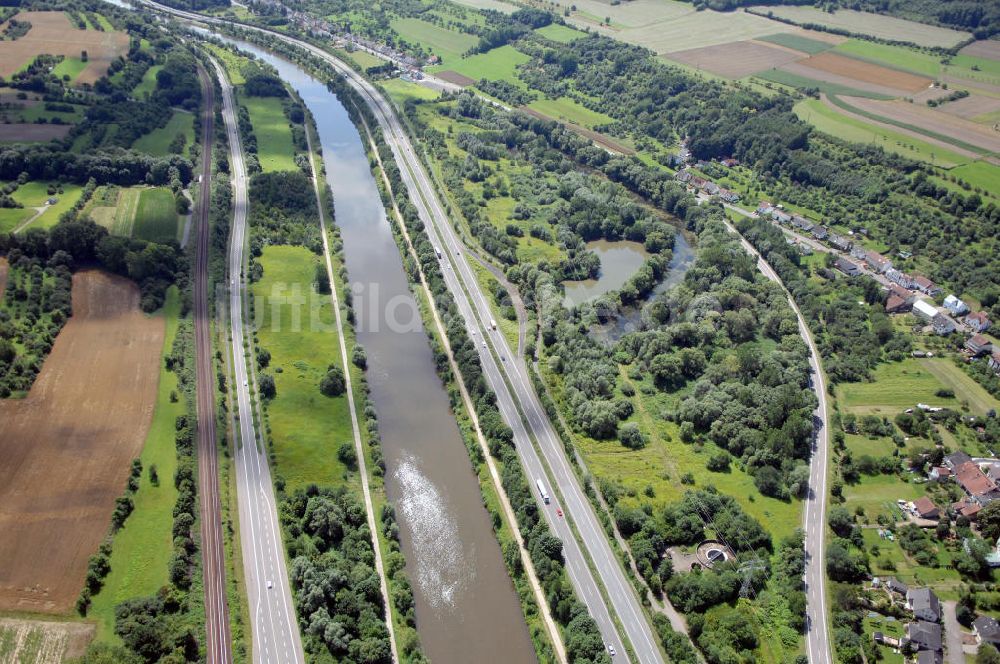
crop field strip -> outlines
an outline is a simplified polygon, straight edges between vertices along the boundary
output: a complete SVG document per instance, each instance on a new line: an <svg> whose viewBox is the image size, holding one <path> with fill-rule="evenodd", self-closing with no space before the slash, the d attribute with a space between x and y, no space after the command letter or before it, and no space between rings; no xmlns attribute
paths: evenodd
<svg viewBox="0 0 1000 664"><path fill-rule="evenodd" d="M801 60L805 54L785 48L781 48L754 41L740 41L726 44L716 45L669 53L664 58L686 64L698 70L704 69L721 76L736 79L773 69Z"/></svg>
<svg viewBox="0 0 1000 664"><path fill-rule="evenodd" d="M177 239L178 216L176 210L174 197L170 189L160 188L142 189L138 199L138 205L131 232L138 238L156 242L167 242Z"/></svg>
<svg viewBox="0 0 1000 664"><path fill-rule="evenodd" d="M768 42L810 55L816 54L833 48L835 44L828 41L807 37L802 34L787 32L783 32L770 35L759 36L756 41Z"/></svg>

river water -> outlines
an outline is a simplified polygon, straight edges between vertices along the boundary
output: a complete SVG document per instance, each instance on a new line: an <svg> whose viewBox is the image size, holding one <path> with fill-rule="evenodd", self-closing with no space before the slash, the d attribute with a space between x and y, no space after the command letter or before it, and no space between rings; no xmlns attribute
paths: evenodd
<svg viewBox="0 0 1000 664"><path fill-rule="evenodd" d="M243 41L230 40L277 68L282 78L296 89L315 118L326 166L326 178L333 191L336 221L341 231L354 300L358 340L367 351L371 398L377 410L386 466L386 493L397 509L402 547L415 596L417 626L424 652L435 664L467 662L500 663L536 661L534 649L499 548L446 393L435 370L434 361L359 134L339 100L325 86L292 63Z"/></svg>

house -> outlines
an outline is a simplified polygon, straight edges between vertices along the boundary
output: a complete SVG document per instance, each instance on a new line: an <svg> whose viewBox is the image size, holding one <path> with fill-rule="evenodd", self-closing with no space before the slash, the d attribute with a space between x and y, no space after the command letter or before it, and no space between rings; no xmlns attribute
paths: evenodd
<svg viewBox="0 0 1000 664"><path fill-rule="evenodd" d="M993 645L1000 645L1000 623L995 619L989 616L981 615L974 620L972 625L974 634L976 638L976 642L980 644L984 643L989 643Z"/></svg>
<svg viewBox="0 0 1000 664"><path fill-rule="evenodd" d="M922 292L932 296L939 293L943 290L929 279L921 275L913 275L914 286Z"/></svg>
<svg viewBox="0 0 1000 664"><path fill-rule="evenodd" d="M966 497L951 506L952 510L959 516L965 517L969 521L971 522L976 520L978 512L982 510L982 506Z"/></svg>
<svg viewBox="0 0 1000 664"><path fill-rule="evenodd" d="M720 163L726 167L731 168L739 165L740 162L736 159L732 158L725 158L727 159L722 159Z"/></svg>
<svg viewBox="0 0 1000 664"><path fill-rule="evenodd" d="M955 471L961 466L972 461L972 457L962 450L957 451L947 455L943 459L944 463L950 470Z"/></svg>
<svg viewBox="0 0 1000 664"><path fill-rule="evenodd" d="M731 203L736 202L740 199L740 195L733 191L724 188L720 188L718 194L722 200L726 201Z"/></svg>
<svg viewBox="0 0 1000 664"><path fill-rule="evenodd" d="M780 223L785 224L789 222L792 217L787 213L780 210L775 209L772 213L772 219Z"/></svg>
<svg viewBox="0 0 1000 664"><path fill-rule="evenodd" d="M917 653L916 664L943 664L943 653L939 651L924 650Z"/></svg>
<svg viewBox="0 0 1000 664"><path fill-rule="evenodd" d="M995 350L991 355L988 361L988 365L995 373L1000 373L1000 350Z"/></svg>
<svg viewBox="0 0 1000 664"><path fill-rule="evenodd" d="M862 271L859 265L845 258L841 257L836 260L835 265L836 268L848 276L853 277L860 275Z"/></svg>
<svg viewBox="0 0 1000 664"><path fill-rule="evenodd" d="M807 219L799 215L795 215L792 219L792 225L806 232L810 231L814 228L814 224Z"/></svg>
<svg viewBox="0 0 1000 664"><path fill-rule="evenodd" d="M711 195L716 195L720 193L721 189L716 183L710 181L706 181L702 188L706 192Z"/></svg>
<svg viewBox="0 0 1000 664"><path fill-rule="evenodd" d="M928 497L924 496L913 502L914 509L914 513L921 518L926 519L938 519L940 515L940 510ZM924 618L930 620L932 618Z"/></svg>
<svg viewBox="0 0 1000 664"><path fill-rule="evenodd" d="M966 340L964 347L973 357L988 353L992 350L991 342L988 338L981 334L975 334Z"/></svg>
<svg viewBox="0 0 1000 664"><path fill-rule="evenodd" d="M955 471L956 480L970 498L981 506L990 502L996 497L997 485L984 474L978 465L970 461L957 467Z"/></svg>
<svg viewBox="0 0 1000 664"><path fill-rule="evenodd" d="M903 298L891 293L887 299L885 305L885 311L889 314L897 314L904 313L912 309L912 303Z"/></svg>
<svg viewBox="0 0 1000 664"><path fill-rule="evenodd" d="M951 319L939 312L931 320L932 325L936 334L945 335L952 333L956 330L956 325Z"/></svg>
<svg viewBox="0 0 1000 664"><path fill-rule="evenodd" d="M976 332L983 332L989 328L991 324L988 314L982 311L978 311L966 315L963 322Z"/></svg>
<svg viewBox="0 0 1000 664"><path fill-rule="evenodd" d="M770 202L766 201L761 201L755 211L759 215L769 215L773 212L775 208Z"/></svg>
<svg viewBox="0 0 1000 664"><path fill-rule="evenodd" d="M884 272L887 278L894 283L904 288L909 289L913 287L913 279L907 274L894 268L892 268Z"/></svg>
<svg viewBox="0 0 1000 664"><path fill-rule="evenodd" d="M957 316L969 312L969 307L963 301L953 294L949 294L945 299L943 303L944 307L953 314Z"/></svg>
<svg viewBox="0 0 1000 664"><path fill-rule="evenodd" d="M860 260L864 260L866 256L867 252L862 245L855 245L850 251L850 255L854 258Z"/></svg>
<svg viewBox="0 0 1000 664"><path fill-rule="evenodd" d="M939 466L932 468L928 476L931 481L944 481L951 478L953 475L952 470L945 466Z"/></svg>
<svg viewBox="0 0 1000 664"><path fill-rule="evenodd" d="M841 251L849 251L854 244L846 237L838 234L830 233L826 241L833 247Z"/></svg>
<svg viewBox="0 0 1000 664"><path fill-rule="evenodd" d="M895 577L891 577L885 581L885 587L890 592L905 597L908 591L908 587L902 582Z"/></svg>
<svg viewBox="0 0 1000 664"><path fill-rule="evenodd" d="M906 635L910 642L919 650L942 651L942 629L940 624L920 620L906 624Z"/></svg>
<svg viewBox="0 0 1000 664"><path fill-rule="evenodd" d="M829 235L828 229L824 226L816 226L812 229L811 233L816 239L821 240L826 239Z"/></svg>
<svg viewBox="0 0 1000 664"><path fill-rule="evenodd" d="M871 269L878 273L882 274L893 267L891 260L877 252L871 251L866 251L864 259Z"/></svg>
<svg viewBox="0 0 1000 664"><path fill-rule="evenodd" d="M929 588L914 588L909 590L906 596L906 606L918 619L935 623L939 621L941 617L941 606L939 600L934 592Z"/></svg>
<svg viewBox="0 0 1000 664"><path fill-rule="evenodd" d="M692 172L685 170L680 170L675 174L675 179L683 183L686 183L692 180Z"/></svg>
<svg viewBox="0 0 1000 664"><path fill-rule="evenodd" d="M935 316L939 313L936 307L928 301L920 299L914 301L912 306L914 314L919 318L927 322L931 322Z"/></svg>

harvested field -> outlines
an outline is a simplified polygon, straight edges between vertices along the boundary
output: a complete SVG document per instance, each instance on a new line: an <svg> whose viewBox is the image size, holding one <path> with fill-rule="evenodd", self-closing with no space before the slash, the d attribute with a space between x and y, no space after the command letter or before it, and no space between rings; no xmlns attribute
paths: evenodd
<svg viewBox="0 0 1000 664"><path fill-rule="evenodd" d="M18 99L17 94L21 91L11 88L0 88L0 107L18 109L32 107L37 105L42 102L38 93L28 93L26 99Z"/></svg>
<svg viewBox="0 0 1000 664"><path fill-rule="evenodd" d="M884 85L870 83L856 79L811 67L806 65L807 60L802 60L782 66L778 71L786 72L802 79L820 81L849 90L858 90L887 97L900 97L910 95L908 91Z"/></svg>
<svg viewBox="0 0 1000 664"><path fill-rule="evenodd" d="M62 11L28 11L18 13L14 18L30 22L33 26L26 35L14 41L0 41L0 76L9 77L38 54L46 54L79 57L83 49L88 52L89 60L86 67L75 81L79 84L93 83L105 74L111 62L118 57L126 53L129 43L128 35L121 32L103 32L77 29Z"/></svg>
<svg viewBox="0 0 1000 664"><path fill-rule="evenodd" d="M92 624L76 622L35 621L0 618L0 656L3 662L16 662L26 664L59 664L66 660L81 657L93 636L95 628Z"/></svg>
<svg viewBox="0 0 1000 664"><path fill-rule="evenodd" d="M1000 60L1000 40L979 40L963 48L958 52L962 55L965 55L990 59L995 60Z"/></svg>
<svg viewBox="0 0 1000 664"><path fill-rule="evenodd" d="M928 78L892 69L830 52L826 52L804 59L800 64L806 67L874 85L879 85L915 93L926 89L933 81Z"/></svg>
<svg viewBox="0 0 1000 664"><path fill-rule="evenodd" d="M802 59L804 54L788 49L751 41L741 41L728 44L711 46L670 53L663 57L725 77L735 79L778 67Z"/></svg>
<svg viewBox="0 0 1000 664"><path fill-rule="evenodd" d="M974 94L965 98L942 104L937 107L939 111L967 119L971 119L977 116L993 113L1000 111L1000 99Z"/></svg>
<svg viewBox="0 0 1000 664"><path fill-rule="evenodd" d="M810 6L791 6L778 5L754 7L754 13L769 14L800 24L808 23L846 30L853 33L868 35L889 40L911 42L921 46L951 47L971 37L970 33L925 24L889 16L847 9L841 9L832 13Z"/></svg>
<svg viewBox="0 0 1000 664"><path fill-rule="evenodd" d="M1000 133L989 127L940 111L899 100L889 101L881 101L855 97L844 97L843 100L855 108L900 122L993 152L1000 153Z"/></svg>
<svg viewBox="0 0 1000 664"><path fill-rule="evenodd" d="M36 124L32 123L13 123L9 124L0 124L0 142L28 142L47 141L65 137L73 127L71 125Z"/></svg>
<svg viewBox="0 0 1000 664"><path fill-rule="evenodd" d="M156 395L164 328L164 319L146 317L139 309L139 290L131 281L92 269L73 275L73 315L57 339L26 399L0 401L0 518L0 611L65 613L71 610L84 582L88 557L94 553L107 531L116 498L123 493L132 460L140 454L151 420Z"/></svg>
<svg viewBox="0 0 1000 664"><path fill-rule="evenodd" d="M604 148L613 152L626 155L633 155L636 153L634 149L620 143L605 135L573 123L568 123L562 122L564 126L574 132L594 142ZM556 119L527 106L520 106L519 110L543 120L552 120Z"/></svg>
<svg viewBox="0 0 1000 664"><path fill-rule="evenodd" d="M476 80L452 70L435 72L434 76L443 80L463 87L467 87L475 84Z"/></svg>

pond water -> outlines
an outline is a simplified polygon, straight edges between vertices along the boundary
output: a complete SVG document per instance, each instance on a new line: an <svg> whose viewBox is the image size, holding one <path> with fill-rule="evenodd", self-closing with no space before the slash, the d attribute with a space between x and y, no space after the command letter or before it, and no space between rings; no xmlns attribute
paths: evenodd
<svg viewBox="0 0 1000 664"><path fill-rule="evenodd" d="M632 241L616 241L599 240L586 243L586 248L600 257L600 271L597 279L569 280L563 282L565 290L565 306L570 307L591 301L608 292L622 287L650 255L641 243Z"/></svg>

